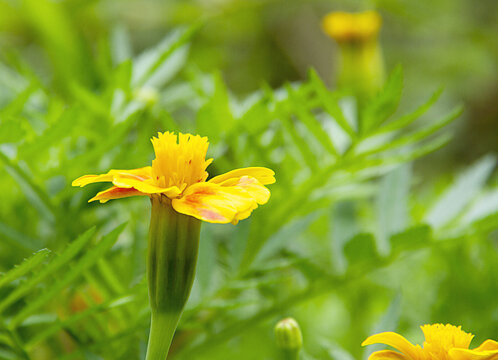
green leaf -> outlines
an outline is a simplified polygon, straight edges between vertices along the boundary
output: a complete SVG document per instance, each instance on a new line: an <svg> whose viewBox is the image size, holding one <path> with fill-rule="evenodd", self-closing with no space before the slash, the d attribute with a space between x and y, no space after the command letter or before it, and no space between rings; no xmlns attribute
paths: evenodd
<svg viewBox="0 0 498 360"><path fill-rule="evenodd" d="M301 163L313 170L317 170L319 166L316 155L310 146L310 143L305 140L298 128L292 112L293 110L293 106L291 101L283 101L277 104L276 112L284 129L288 139L293 148L297 150L296 153L299 155Z"/></svg>
<svg viewBox="0 0 498 360"><path fill-rule="evenodd" d="M142 54L134 63L132 81L134 87L151 86L159 86L169 80L178 70L183 64L186 55L184 47L198 29L200 24L195 24L187 29L176 31L166 37L157 47Z"/></svg>
<svg viewBox="0 0 498 360"><path fill-rule="evenodd" d="M346 118L345 117L336 99L332 94L326 87L314 69L310 69L310 78L313 89L316 91L319 99L324 108L327 112L337 123L351 138L355 138L356 134Z"/></svg>
<svg viewBox="0 0 498 360"><path fill-rule="evenodd" d="M429 125L423 128L411 133L401 137L387 142L380 146L361 154L371 154L393 149L404 146L412 145L430 136L436 132L449 124L462 114L463 110L462 106L456 108L451 112L440 119L430 123Z"/></svg>
<svg viewBox="0 0 498 360"><path fill-rule="evenodd" d="M410 113L388 123L381 127L379 127L375 133L381 133L394 131L399 130L405 128L419 118L429 110L432 106L440 97L444 89L441 88L433 94L429 100L414 111Z"/></svg>
<svg viewBox="0 0 498 360"><path fill-rule="evenodd" d="M26 295L35 288L50 275L54 275L59 269L70 261L84 249L91 239L95 232L95 227L93 227L80 236L66 248L64 252L53 260L42 270L36 274L27 281L19 286L11 293L0 302L0 313L4 312L6 308L22 297Z"/></svg>
<svg viewBox="0 0 498 360"><path fill-rule="evenodd" d="M73 263L70 269L56 277L57 280L47 288L45 292L34 300L28 303L19 313L14 316L9 325L12 327L16 327L37 310L51 300L61 291L73 282L89 268L95 264L114 244L124 228L126 224L122 224L106 235L102 239L96 246L86 251L84 255L77 261ZM93 230L89 232L93 234Z"/></svg>
<svg viewBox="0 0 498 360"><path fill-rule="evenodd" d="M2 117L2 121L0 123L0 143L12 143L20 141L22 139L26 132L23 126L24 121L22 118L10 117Z"/></svg>
<svg viewBox="0 0 498 360"><path fill-rule="evenodd" d="M380 320L375 326L370 333L375 334L388 331L396 331L399 321L401 313L401 295L399 292L393 299L389 305L386 311ZM363 358L367 359L373 352L381 350L385 346L381 344L374 344L365 349Z"/></svg>
<svg viewBox="0 0 498 360"><path fill-rule="evenodd" d="M377 237L379 249L385 256L389 251L389 239L391 235L404 229L408 221L408 199L411 182L411 168L409 164L403 164L384 176L380 183L380 187L378 191L377 200L378 228Z"/></svg>
<svg viewBox="0 0 498 360"><path fill-rule="evenodd" d="M129 35L127 29L123 26L118 25L118 26L113 27L111 34L111 49L112 59L114 64L120 64L127 60L131 59L132 55L132 46Z"/></svg>
<svg viewBox="0 0 498 360"><path fill-rule="evenodd" d="M498 212L498 189L495 189L484 192L476 202L472 204L471 208L466 212L462 219L462 223L465 225L471 224L470 223L483 218L487 216Z"/></svg>
<svg viewBox="0 0 498 360"><path fill-rule="evenodd" d="M342 201L335 204L335 205L331 212L331 234L330 234L332 242L331 246L332 250L332 262L335 268L339 273L343 273L346 269L347 264L344 254L344 247L348 240L350 240L356 234L360 232L359 225L357 219L357 213L354 202L350 201Z"/></svg>
<svg viewBox="0 0 498 360"><path fill-rule="evenodd" d="M37 244L35 240L0 221L0 234L4 236L3 240L19 248L32 252L40 248Z"/></svg>
<svg viewBox="0 0 498 360"><path fill-rule="evenodd" d="M432 233L430 227L426 225L419 225L392 236L390 240L391 244L392 254L398 254L402 252L421 248L427 246L431 240Z"/></svg>
<svg viewBox="0 0 498 360"><path fill-rule="evenodd" d="M216 143L222 139L222 135L230 131L234 124L234 119L231 111L228 91L219 73L213 75L213 81L214 89L213 94L209 97L204 105L198 110L196 121L197 133L203 136L207 136L212 141Z"/></svg>
<svg viewBox="0 0 498 360"><path fill-rule="evenodd" d="M36 344L58 333L59 331L70 328L71 326L76 325L85 321L93 321L92 317L96 314L100 313L128 305L136 301L135 296L127 295L128 296L123 296L101 304L95 305L81 312L71 316L61 321L57 321L36 334L26 343L26 347L30 349Z"/></svg>
<svg viewBox="0 0 498 360"><path fill-rule="evenodd" d="M55 220L57 211L56 207L52 203L49 197L45 191L33 181L29 175L15 163L8 158L1 150L0 153L0 161L4 162L7 171L18 183L26 197L37 211L39 212L41 216L51 222Z"/></svg>
<svg viewBox="0 0 498 360"><path fill-rule="evenodd" d="M317 219L321 212L319 211L300 218L294 219L293 221L281 228L262 244L258 251L254 261L255 262L254 267L255 267L264 262L282 248L284 248L288 242L290 238L296 238L301 234ZM246 249L247 252L250 249Z"/></svg>
<svg viewBox="0 0 498 360"><path fill-rule="evenodd" d="M429 211L425 217L425 221L434 227L439 228L447 224L462 212L466 206L470 203L481 190L485 184L488 178L491 174L496 164L496 157L489 155L484 157L466 170L456 179L452 186L448 188Z"/></svg>
<svg viewBox="0 0 498 360"><path fill-rule="evenodd" d="M329 359L336 360L355 360L355 358L346 350L339 345L328 341L324 342L322 342L322 346L326 349L327 353Z"/></svg>
<svg viewBox="0 0 498 360"><path fill-rule="evenodd" d="M19 150L19 159L30 159L42 153L44 153L53 146L60 143L65 138L71 135L75 125L75 119L77 119L82 108L73 108L65 111L59 116L57 120L40 135L36 137L28 143L23 145Z"/></svg>
<svg viewBox="0 0 498 360"><path fill-rule="evenodd" d="M307 106L305 103L307 99L299 96L295 89L293 89L288 83L286 87L289 97L289 104L292 104L292 109L295 113L300 121L304 124L313 135L320 143L323 147L326 150L333 155L337 155L337 151L333 144L331 139L325 131L319 121L307 110Z"/></svg>
<svg viewBox="0 0 498 360"><path fill-rule="evenodd" d="M395 111L399 103L401 97L403 86L403 72L401 66L397 66L390 75L386 83L379 93L368 103L361 117L361 126L363 134L367 134L385 122Z"/></svg>
<svg viewBox="0 0 498 360"><path fill-rule="evenodd" d="M41 264L48 257L51 252L47 249L42 249L34 254L31 258L25 259L23 263L15 267L0 277L0 287L4 286L22 277L30 272Z"/></svg>
<svg viewBox="0 0 498 360"><path fill-rule="evenodd" d="M344 253L346 258L348 262L348 270L351 268L355 268L359 266L363 267L369 264L376 262L379 258L375 244L375 239L373 234L367 233L363 233L355 236L346 243L344 247Z"/></svg>

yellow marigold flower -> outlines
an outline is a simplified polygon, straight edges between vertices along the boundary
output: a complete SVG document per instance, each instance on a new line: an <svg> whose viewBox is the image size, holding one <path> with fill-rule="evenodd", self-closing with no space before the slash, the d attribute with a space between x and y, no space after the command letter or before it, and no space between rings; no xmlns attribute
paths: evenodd
<svg viewBox="0 0 498 360"><path fill-rule="evenodd" d="M366 339L362 344L362 346L375 344L379 343L388 345L398 350L399 352L388 350L378 351L369 356L369 360L498 360L498 342L491 340L487 340L478 347L471 350L469 346L474 335L465 332L460 328L452 325L435 324L433 325L425 325L421 327L425 337L425 341L422 346L412 344L402 336L393 332L386 332L373 335Z"/></svg>
<svg viewBox="0 0 498 360"><path fill-rule="evenodd" d="M374 11L368 11L359 13L335 12L330 13L323 18L322 25L323 31L338 42L351 41L358 40L356 41L367 40L376 37L380 29L382 22L382 20L378 13Z"/></svg>
<svg viewBox="0 0 498 360"><path fill-rule="evenodd" d="M236 223L240 220L247 218L258 205L266 204L270 196L270 192L264 185L275 183L274 171L261 167L251 167L234 170L206 181L208 175L206 169L213 159L205 159L209 143L207 138L195 135L181 133L177 135L171 132L160 133L151 139L156 157L152 162L152 166L131 170L110 170L107 174L93 175L85 175L73 181L72 185L82 187L91 183L102 182L112 182L112 187L99 193L88 202L98 200L103 204L109 200L133 196L147 196L151 197L164 196L170 199L172 207L179 213L189 215L201 220L213 223Z"/></svg>

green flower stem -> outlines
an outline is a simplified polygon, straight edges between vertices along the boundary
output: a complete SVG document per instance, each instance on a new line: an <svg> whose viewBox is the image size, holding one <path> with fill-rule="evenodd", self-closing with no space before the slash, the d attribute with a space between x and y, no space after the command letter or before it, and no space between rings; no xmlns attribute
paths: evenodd
<svg viewBox="0 0 498 360"><path fill-rule="evenodd" d="M299 358L300 349L281 349L280 352L281 350L280 356L281 360L298 360Z"/></svg>
<svg viewBox="0 0 498 360"><path fill-rule="evenodd" d="M191 290L195 275L199 242L200 226L202 222L192 217L178 213L171 207L171 202L167 197L155 194L152 198L152 211L149 235L149 243L147 263L147 273L151 311L151 326L146 360L166 360L175 331Z"/></svg>
<svg viewBox="0 0 498 360"><path fill-rule="evenodd" d="M377 39L369 39L371 40L340 43L341 57L341 61L339 73L339 86L352 92L361 100L370 97L380 89L384 81L384 69L381 49Z"/></svg>
<svg viewBox="0 0 498 360"><path fill-rule="evenodd" d="M146 360L161 360L166 359L172 340L180 318L181 314L152 313L151 324L148 347L147 350Z"/></svg>

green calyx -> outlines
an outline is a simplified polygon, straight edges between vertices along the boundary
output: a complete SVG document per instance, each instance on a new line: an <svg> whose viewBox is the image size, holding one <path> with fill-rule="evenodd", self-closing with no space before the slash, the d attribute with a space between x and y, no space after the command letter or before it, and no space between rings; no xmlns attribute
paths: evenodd
<svg viewBox="0 0 498 360"><path fill-rule="evenodd" d="M276 341L277 345L280 350L281 360L295 360L299 359L299 353L301 349L303 344L303 340L301 331L298 323L292 318L287 318L278 322L275 328L275 333Z"/></svg>
<svg viewBox="0 0 498 360"><path fill-rule="evenodd" d="M149 234L149 244L147 262L147 275L152 319L146 360L162 360L166 359L170 344L182 313L189 296L195 276L201 221L190 216L177 213L172 207L170 199L161 195L153 195L152 200L152 213Z"/></svg>

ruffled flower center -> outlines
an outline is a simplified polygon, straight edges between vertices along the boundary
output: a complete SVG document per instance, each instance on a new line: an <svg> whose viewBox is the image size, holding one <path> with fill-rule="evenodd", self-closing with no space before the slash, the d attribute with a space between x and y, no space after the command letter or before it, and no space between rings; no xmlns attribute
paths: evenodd
<svg viewBox="0 0 498 360"><path fill-rule="evenodd" d="M206 171L207 166L212 162L212 159L205 159L209 143L207 137L201 137L197 135L185 134L180 133L177 135L171 132L158 133L158 136L151 139L154 149L156 158L152 162L152 180L157 186L164 187L176 186L183 191L187 187L195 183L203 182L207 179L208 175Z"/></svg>
<svg viewBox="0 0 498 360"><path fill-rule="evenodd" d="M461 330L461 326L457 327L449 324L445 325L441 324L436 324L432 325L425 325L421 327L425 337L425 341L423 347L424 359L431 360L435 359L442 360L451 360L448 353L450 349L457 348L468 349L474 335L465 332Z"/></svg>

